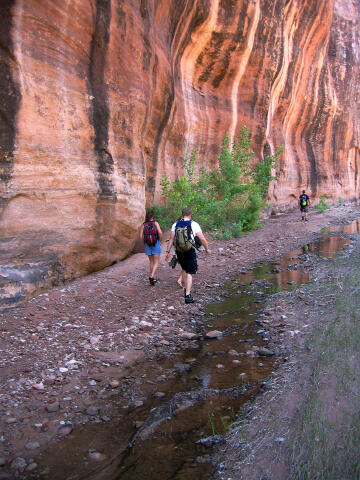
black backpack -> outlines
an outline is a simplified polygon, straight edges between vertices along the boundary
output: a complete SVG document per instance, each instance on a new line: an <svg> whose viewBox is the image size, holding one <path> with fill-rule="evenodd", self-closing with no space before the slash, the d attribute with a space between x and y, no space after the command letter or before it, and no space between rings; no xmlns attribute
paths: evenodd
<svg viewBox="0 0 360 480"><path fill-rule="evenodd" d="M301 196L300 194L300 206L304 207L307 206L307 198L308 198L306 194L302 194Z"/></svg>

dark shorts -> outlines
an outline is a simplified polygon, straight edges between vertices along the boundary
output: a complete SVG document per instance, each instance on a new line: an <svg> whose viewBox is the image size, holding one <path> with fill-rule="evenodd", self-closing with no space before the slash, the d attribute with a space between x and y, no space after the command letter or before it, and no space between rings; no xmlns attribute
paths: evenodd
<svg viewBox="0 0 360 480"><path fill-rule="evenodd" d="M187 252L176 252L177 258L180 265L183 270L187 273L192 275L196 273L198 268L197 261L196 252L194 248L193 248Z"/></svg>
<svg viewBox="0 0 360 480"><path fill-rule="evenodd" d="M300 211L302 212L306 212L304 213L308 212L308 206L300 206Z"/></svg>

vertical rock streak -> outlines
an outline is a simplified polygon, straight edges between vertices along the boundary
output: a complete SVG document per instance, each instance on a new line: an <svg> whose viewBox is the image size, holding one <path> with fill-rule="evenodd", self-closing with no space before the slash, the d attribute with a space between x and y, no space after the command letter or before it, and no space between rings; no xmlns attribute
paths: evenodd
<svg viewBox="0 0 360 480"><path fill-rule="evenodd" d="M94 150L96 155L97 167L97 180L99 187L99 193L101 197L107 198L111 199L115 195L111 177L114 171L114 164L113 159L108 147L109 137L109 111L105 73L107 55L106 55L109 42L109 30L111 14L111 0L96 0L96 7L94 31L92 40L90 56L89 77L89 91L92 101L91 122L94 129Z"/></svg>
<svg viewBox="0 0 360 480"><path fill-rule="evenodd" d="M189 153L196 147L195 142L195 129L198 123L198 118L199 112L193 107L198 105L197 98L194 92L195 70L196 60L210 40L213 32L216 28L220 0L212 0L208 16L204 22L192 33L190 42L183 54L180 65L182 90L184 102L185 117L187 130L186 135L185 155ZM197 7L197 0L195 0L194 7Z"/></svg>
<svg viewBox="0 0 360 480"><path fill-rule="evenodd" d="M14 156L16 133L16 118L21 99L21 90L15 77L14 72L21 63L21 57L19 58L14 54L13 35L12 25L14 17L13 9L15 2L12 0L2 0L0 8L0 13L3 21L0 22L0 184L1 188L0 197L0 210L8 201L6 191L13 174Z"/></svg>
<svg viewBox="0 0 360 480"><path fill-rule="evenodd" d="M248 25L249 33L244 32L244 37L247 37L246 47L241 56L232 85L231 94L232 116L230 128L229 127L230 142L233 143L238 121L239 100L238 98L239 86L247 67L250 56L253 50L255 36L260 17L260 0L255 1L253 17L250 21L250 25Z"/></svg>

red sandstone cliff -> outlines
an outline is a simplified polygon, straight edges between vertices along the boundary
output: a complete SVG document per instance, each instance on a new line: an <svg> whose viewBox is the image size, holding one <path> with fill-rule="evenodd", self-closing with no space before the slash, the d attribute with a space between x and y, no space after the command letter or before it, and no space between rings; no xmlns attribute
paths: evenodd
<svg viewBox="0 0 360 480"><path fill-rule="evenodd" d="M306 188L314 198L324 193L343 198L357 198L359 190L360 117L359 113L360 7L357 0L51 0L0 0L0 41L0 292L3 305L10 304L54 283L101 268L127 255L133 246L137 228L143 217L145 202L159 198L159 181L164 171L173 176L180 172L182 156L196 146L203 164L214 164L221 140L227 131L234 138L242 125L248 125L253 133L253 149L259 159L283 143L285 150L279 170L280 175L269 191L270 202L280 207L293 206L299 189Z"/></svg>

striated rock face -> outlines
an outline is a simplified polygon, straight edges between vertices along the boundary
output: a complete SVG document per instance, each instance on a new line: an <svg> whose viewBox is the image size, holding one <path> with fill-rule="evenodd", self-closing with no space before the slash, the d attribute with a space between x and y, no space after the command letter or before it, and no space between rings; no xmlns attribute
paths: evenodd
<svg viewBox="0 0 360 480"><path fill-rule="evenodd" d="M2 0L0 6L0 292L2 305L9 305L53 284L99 269L127 255L131 250L147 203L159 200L161 175L166 172L173 177L181 172L181 159L196 146L202 164L214 166L221 141L227 131L234 139L242 125L248 125L253 133L253 149L259 159L282 144L286 148L279 167L279 179L270 187L269 198L273 205L283 208L294 206L299 190L304 188L314 197L329 193L333 198L355 198L359 193L360 124L358 87L360 58L360 6L357 0L129 0Z"/></svg>

